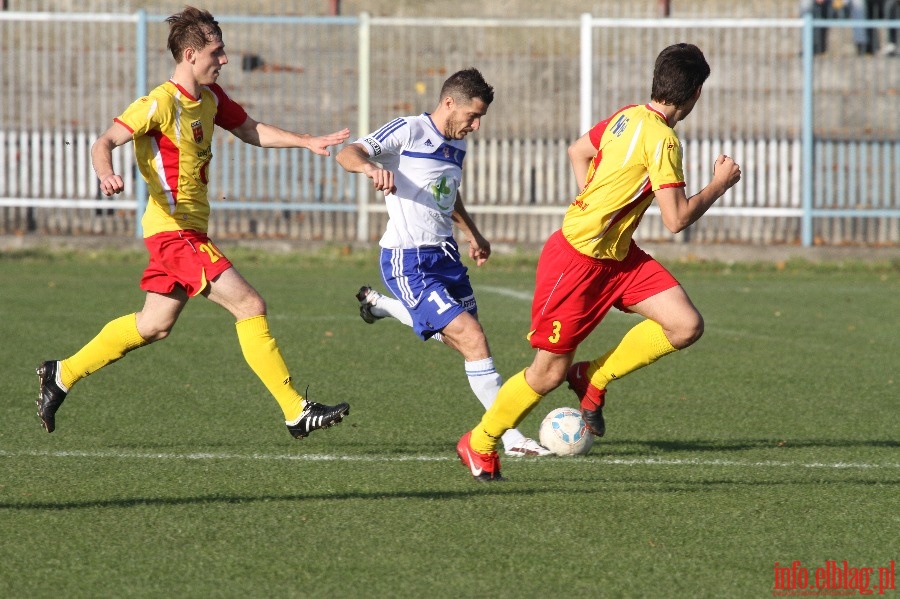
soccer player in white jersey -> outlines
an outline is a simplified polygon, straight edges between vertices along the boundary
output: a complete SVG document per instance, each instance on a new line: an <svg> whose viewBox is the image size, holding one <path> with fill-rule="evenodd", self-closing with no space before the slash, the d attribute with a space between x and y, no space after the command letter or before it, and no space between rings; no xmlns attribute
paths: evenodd
<svg viewBox="0 0 900 599"><path fill-rule="evenodd" d="M362 173L372 180L375 189L384 192L389 219L380 243L382 280L395 298L386 296L367 286L359 289L360 315L368 324L385 317L392 317L411 327L421 339L435 338L459 352L465 360L465 370L472 390L486 409L492 405L503 380L495 368L486 336L478 320L475 296L453 234L453 224L457 225L468 241L468 256L480 267L489 257L492 249L465 209L459 190L466 151L466 135L477 130L493 99L493 90L477 69L469 68L451 75L442 86L438 105L432 113L397 118L342 149L335 158L349 172ZM550 454L548 450L516 429L511 429L501 438L508 456L541 456Z"/></svg>

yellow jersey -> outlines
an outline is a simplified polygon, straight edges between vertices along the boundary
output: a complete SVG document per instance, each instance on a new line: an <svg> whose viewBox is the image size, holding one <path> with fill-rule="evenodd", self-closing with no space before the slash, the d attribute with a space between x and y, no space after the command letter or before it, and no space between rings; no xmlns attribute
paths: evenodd
<svg viewBox="0 0 900 599"><path fill-rule="evenodd" d="M589 133L591 141L598 151L591 161L584 186L566 211L561 230L566 239L581 253L599 259L611 259L622 261L627 255L635 229L652 201L654 192L658 189L685 185L683 172L681 144L673 128L669 126L664 115L648 105L629 105L593 127Z"/></svg>
<svg viewBox="0 0 900 599"><path fill-rule="evenodd" d="M194 98L175 82L167 81L154 89L149 94L134 101L115 121L123 125L132 133L136 161L142 176L148 184L149 198L142 220L143 236L147 237L163 231L191 230L206 233L210 209L207 192L213 128L217 125L230 130L246 122L247 114L239 104L230 99L218 85L203 86L199 98Z"/></svg>

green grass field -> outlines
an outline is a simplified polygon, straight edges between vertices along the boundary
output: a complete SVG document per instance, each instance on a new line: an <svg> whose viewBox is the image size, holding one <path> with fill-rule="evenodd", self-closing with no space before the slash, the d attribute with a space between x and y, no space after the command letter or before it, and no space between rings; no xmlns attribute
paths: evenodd
<svg viewBox="0 0 900 599"><path fill-rule="evenodd" d="M900 280L897 265L783 265L669 264L706 317L706 334L699 343L611 386L606 434L583 459L503 460L506 484L477 484L455 458L454 443L479 420L481 408L466 384L461 357L436 342L423 343L398 322L361 323L353 296L361 283L378 284L376 253L271 255L235 249L228 254L268 301L271 326L299 388L325 404L347 399L353 411L343 424L296 442L286 432L279 409L242 359L230 315L203 299L190 302L170 339L137 351L77 385L58 414L56 433L43 433L35 416L36 366L41 360L69 356L111 319L140 308L143 255L26 253L0 254L0 360L6 373L0 385L0 598L78 597L765 597L777 592L774 567L800 562L815 586L815 572L830 560L872 570L871 588L900 553ZM530 362L532 351L522 337L528 328L533 257L500 257L471 273L499 372L509 377ZM579 351L578 358L595 358L637 321L616 312ZM554 407L574 404L572 393L562 387L548 396L520 427L535 437L541 417Z"/></svg>

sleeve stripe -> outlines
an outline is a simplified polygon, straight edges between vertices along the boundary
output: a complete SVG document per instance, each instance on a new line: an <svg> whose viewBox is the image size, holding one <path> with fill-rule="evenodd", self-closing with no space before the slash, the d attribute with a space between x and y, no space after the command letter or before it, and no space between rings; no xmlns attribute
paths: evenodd
<svg viewBox="0 0 900 599"><path fill-rule="evenodd" d="M120 118L116 117L115 119L114 117L114 122L118 123L125 127L132 135L134 134L134 130L130 126L120 119Z"/></svg>
<svg viewBox="0 0 900 599"><path fill-rule="evenodd" d="M397 118L382 127L372 135L376 140L382 142L391 134L398 129L404 126L407 122L402 118Z"/></svg>

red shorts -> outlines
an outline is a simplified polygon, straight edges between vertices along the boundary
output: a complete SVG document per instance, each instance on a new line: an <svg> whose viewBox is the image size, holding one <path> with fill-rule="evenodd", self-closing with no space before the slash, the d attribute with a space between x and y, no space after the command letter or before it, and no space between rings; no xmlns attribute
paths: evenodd
<svg viewBox="0 0 900 599"><path fill-rule="evenodd" d="M231 267L232 263L223 254L210 240L206 234L190 230L160 232L144 239L149 253L149 263L143 274L140 285L141 290L163 294L171 293L177 285L185 289L189 296L194 296L202 292L209 282Z"/></svg>
<svg viewBox="0 0 900 599"><path fill-rule="evenodd" d="M580 253L568 242L560 231L556 231L548 240L540 255L536 273L536 285L532 308L532 322L529 337L532 347L558 354L572 353L603 319L612 306L628 313L628 307L680 284L665 268L632 242L626 257L622 262L610 259L597 259Z"/></svg>

